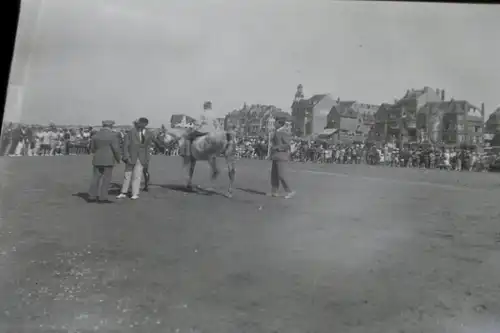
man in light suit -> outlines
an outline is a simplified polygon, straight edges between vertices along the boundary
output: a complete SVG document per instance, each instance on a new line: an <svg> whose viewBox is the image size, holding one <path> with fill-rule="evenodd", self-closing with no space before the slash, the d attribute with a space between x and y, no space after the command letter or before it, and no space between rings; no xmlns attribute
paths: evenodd
<svg viewBox="0 0 500 333"><path fill-rule="evenodd" d="M93 176L89 192L89 202L110 203L112 202L108 200L108 191L110 183L112 179L112 172L115 164L120 164L120 151L119 142L115 133L111 129L114 123L113 121L103 121L102 124L103 128L94 135L90 143L90 150L93 155Z"/></svg>
<svg viewBox="0 0 500 333"><path fill-rule="evenodd" d="M291 146L291 138L286 126L286 120L282 118L275 121L276 129L272 135L270 140L271 150L272 169L271 170L271 182L272 190L270 195L274 197L279 196L278 192L281 183L281 185L287 194L285 196L286 199L293 197L296 192L291 190L286 179L286 167L289 159Z"/></svg>
<svg viewBox="0 0 500 333"><path fill-rule="evenodd" d="M123 153L123 160L125 163L125 171L124 180L120 195L117 196L118 199L126 198L130 185L132 188L132 194L131 199L135 200L139 198L140 185L144 166L149 165L150 153L149 148L155 138L152 133L146 129L148 122L148 118L139 118L134 127L124 136Z"/></svg>

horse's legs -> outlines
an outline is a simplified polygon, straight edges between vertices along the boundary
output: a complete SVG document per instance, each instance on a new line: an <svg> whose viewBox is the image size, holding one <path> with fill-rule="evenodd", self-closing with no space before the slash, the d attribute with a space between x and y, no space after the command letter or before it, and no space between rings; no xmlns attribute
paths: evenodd
<svg viewBox="0 0 500 333"><path fill-rule="evenodd" d="M217 178L220 172L219 171L217 165L217 161L215 156L208 158L207 162L208 162L211 172L210 177L211 185L210 190L214 190L215 186L214 187L214 182Z"/></svg>
<svg viewBox="0 0 500 333"><path fill-rule="evenodd" d="M214 156L210 158L209 157L208 162L211 168L211 180L214 181L218 176L220 172L217 166L217 161L216 156Z"/></svg>

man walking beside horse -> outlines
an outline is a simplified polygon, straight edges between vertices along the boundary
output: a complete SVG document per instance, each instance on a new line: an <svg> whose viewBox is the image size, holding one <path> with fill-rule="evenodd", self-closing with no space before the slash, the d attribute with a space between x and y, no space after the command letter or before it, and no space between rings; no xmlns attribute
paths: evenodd
<svg viewBox="0 0 500 333"><path fill-rule="evenodd" d="M286 172L287 164L290 156L291 146L290 134L288 133L288 129L286 125L286 119L282 118L278 118L275 123L276 128L271 137L270 143L271 147L271 155L270 157L272 161L271 176L271 196L276 197L280 196L279 193L280 184L286 193L284 197L286 199L292 198L296 192L291 189L288 183Z"/></svg>

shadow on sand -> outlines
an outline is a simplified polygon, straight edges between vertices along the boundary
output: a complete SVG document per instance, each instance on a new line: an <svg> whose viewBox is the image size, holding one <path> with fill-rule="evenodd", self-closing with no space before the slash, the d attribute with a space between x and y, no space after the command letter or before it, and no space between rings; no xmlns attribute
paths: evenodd
<svg viewBox="0 0 500 333"><path fill-rule="evenodd" d="M85 201L85 202L89 202L89 194L85 192L80 192L73 194L74 197L78 197Z"/></svg>
<svg viewBox="0 0 500 333"><path fill-rule="evenodd" d="M225 194L213 189L205 188L198 186L194 185L192 189L188 189L185 185L175 184L150 184L149 187L156 187L173 191L191 194L210 196L214 195L221 196L225 197ZM116 183L112 183L108 192L111 195L117 195L121 193L121 189L120 185ZM78 197L82 199L87 202L89 202L89 196L87 192L80 192L73 194L74 197Z"/></svg>
<svg viewBox="0 0 500 333"><path fill-rule="evenodd" d="M188 189L185 185L175 184L153 184L150 186L154 186L179 192L186 193L190 193L202 195L219 195L221 194L213 190L207 189L202 188L195 185L191 188L193 189Z"/></svg>
<svg viewBox="0 0 500 333"><path fill-rule="evenodd" d="M256 190L247 188L238 188L236 189L247 193L253 194L266 196L268 194L265 192Z"/></svg>
<svg viewBox="0 0 500 333"><path fill-rule="evenodd" d="M121 185L117 183L111 183L108 192L108 194L115 196L121 193ZM82 199L87 202L89 202L89 194L86 192L79 192L72 195L72 196L81 198Z"/></svg>
<svg viewBox="0 0 500 333"><path fill-rule="evenodd" d="M113 195L119 195L121 192L121 184L114 182L112 182L108 191L108 194Z"/></svg>

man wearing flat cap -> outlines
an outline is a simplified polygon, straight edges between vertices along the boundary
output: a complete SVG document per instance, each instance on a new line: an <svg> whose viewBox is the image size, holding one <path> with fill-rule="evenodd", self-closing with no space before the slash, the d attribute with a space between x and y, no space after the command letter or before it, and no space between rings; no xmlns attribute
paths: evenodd
<svg viewBox="0 0 500 333"><path fill-rule="evenodd" d="M271 171L271 191L270 195L277 198L280 194L278 193L280 186L284 189L286 193L285 198L288 199L293 197L296 193L289 186L286 175L286 165L289 159L291 147L291 139L286 124L286 118L278 118L275 122L276 128L272 134L270 141L272 166Z"/></svg>
<svg viewBox="0 0 500 333"><path fill-rule="evenodd" d="M135 200L139 198L141 180L144 166L148 166L150 158L150 150L149 148L155 138L152 133L145 128L149 122L147 118L140 118L134 122L134 127L124 136L123 153L123 160L125 163L125 172L124 179L120 195L117 196L118 199L126 198L130 185L132 189L132 194L131 199Z"/></svg>
<svg viewBox="0 0 500 333"><path fill-rule="evenodd" d="M108 200L108 191L110 183L112 179L112 172L115 165L120 163L120 149L119 140L116 133L111 130L115 122L108 120L102 121L102 129L94 134L90 142L90 151L93 155L93 176L89 192L89 202L110 203L112 202Z"/></svg>

